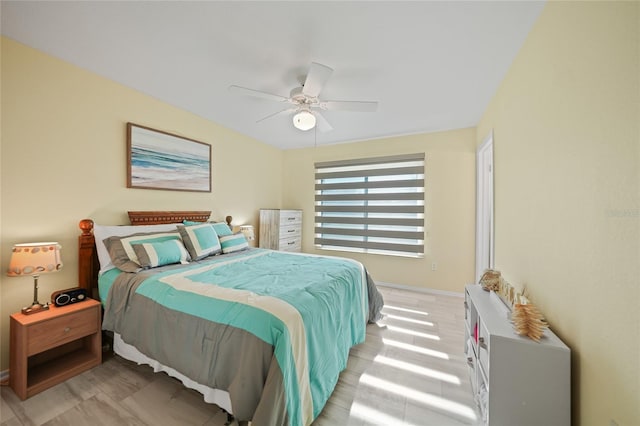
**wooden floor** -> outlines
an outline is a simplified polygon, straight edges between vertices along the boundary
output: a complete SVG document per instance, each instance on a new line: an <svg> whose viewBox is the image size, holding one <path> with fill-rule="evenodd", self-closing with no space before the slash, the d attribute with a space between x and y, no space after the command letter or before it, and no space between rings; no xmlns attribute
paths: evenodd
<svg viewBox="0 0 640 426"><path fill-rule="evenodd" d="M461 297L414 292L386 287L379 287L385 299L384 320L368 326L366 342L352 349L347 368L341 375L336 389L313 426L360 425L408 426L477 424L479 417L472 398L463 349L463 302ZM37 425L60 426L111 425L188 425L223 426L227 417L217 406L205 403L199 393L185 388L179 382L163 373L153 373L149 367L136 365L114 355L103 364L22 402L6 385L1 388L0 426Z"/></svg>

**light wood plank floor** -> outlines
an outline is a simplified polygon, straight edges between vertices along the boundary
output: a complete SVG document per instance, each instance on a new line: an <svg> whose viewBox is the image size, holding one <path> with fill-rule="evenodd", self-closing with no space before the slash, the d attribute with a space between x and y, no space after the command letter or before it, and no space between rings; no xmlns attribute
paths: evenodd
<svg viewBox="0 0 640 426"><path fill-rule="evenodd" d="M384 320L368 326L366 342L352 349L347 368L341 375L337 386L321 415L314 421L314 426L413 425L456 425L477 424L479 417L471 393L463 349L464 312L462 297L421 293L386 287L379 287L385 299ZM181 425L223 426L227 416L217 406L205 403L199 393L185 388L179 382L163 373L153 373L150 367L136 365L115 355L99 366L22 402L7 386L1 388L0 426L41 425L55 426L114 425Z"/></svg>

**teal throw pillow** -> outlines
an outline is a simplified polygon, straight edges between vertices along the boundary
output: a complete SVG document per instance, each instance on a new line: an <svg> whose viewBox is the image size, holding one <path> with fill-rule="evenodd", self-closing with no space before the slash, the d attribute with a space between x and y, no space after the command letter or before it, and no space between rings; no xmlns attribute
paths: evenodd
<svg viewBox="0 0 640 426"><path fill-rule="evenodd" d="M167 241L147 243L137 244L132 244L134 251L138 257L139 263L143 268L152 268L177 263L186 264L190 260L190 256L181 240L172 239Z"/></svg>

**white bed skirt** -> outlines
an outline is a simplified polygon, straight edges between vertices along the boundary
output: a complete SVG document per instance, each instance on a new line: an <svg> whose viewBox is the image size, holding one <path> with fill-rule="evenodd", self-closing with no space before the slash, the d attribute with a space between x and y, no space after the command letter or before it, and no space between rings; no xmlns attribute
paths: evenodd
<svg viewBox="0 0 640 426"><path fill-rule="evenodd" d="M218 389L214 389L198 383L188 378L170 367L164 365L155 360L150 358L138 351L135 347L124 342L118 333L114 333L114 352L118 355L128 360L141 364L145 364L151 366L155 372L161 371L166 373L170 376L179 380L188 388L193 389L203 394L205 402L215 404L227 411L228 413L232 413L231 401L228 392Z"/></svg>

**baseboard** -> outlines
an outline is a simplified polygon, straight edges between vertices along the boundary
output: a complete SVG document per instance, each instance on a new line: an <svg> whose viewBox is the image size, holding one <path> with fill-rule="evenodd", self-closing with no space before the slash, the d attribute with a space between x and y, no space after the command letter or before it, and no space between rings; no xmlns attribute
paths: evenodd
<svg viewBox="0 0 640 426"><path fill-rule="evenodd" d="M384 287L394 288L422 293L443 295L464 298L464 292L455 292L435 289L420 287L411 286L399 284L384 282L376 281L376 285Z"/></svg>

